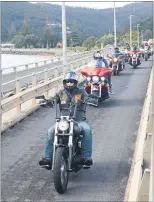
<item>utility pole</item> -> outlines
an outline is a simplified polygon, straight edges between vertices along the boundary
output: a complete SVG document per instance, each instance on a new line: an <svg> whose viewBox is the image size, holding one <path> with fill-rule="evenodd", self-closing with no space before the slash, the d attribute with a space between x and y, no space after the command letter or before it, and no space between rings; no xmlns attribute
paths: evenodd
<svg viewBox="0 0 154 202"><path fill-rule="evenodd" d="M145 30L141 30L141 43L143 43L143 31Z"/></svg>
<svg viewBox="0 0 154 202"><path fill-rule="evenodd" d="M116 14L115 1L114 4L114 46L117 47L117 42L116 29Z"/></svg>
<svg viewBox="0 0 154 202"><path fill-rule="evenodd" d="M1 104L2 90L2 71L1 67L2 63L0 65L0 135L1 135L2 121L2 115ZM1 9L1 1L0 3L0 11ZM1 53L0 55L0 62L1 60ZM0 28L1 26L1 20L0 22ZM0 39L1 37L1 31L0 33ZM0 46L0 50L1 52L1 48Z"/></svg>
<svg viewBox="0 0 154 202"><path fill-rule="evenodd" d="M132 49L132 17L135 15L131 15L129 16L130 20L130 49Z"/></svg>
<svg viewBox="0 0 154 202"><path fill-rule="evenodd" d="M137 24L137 35L138 47L139 47L140 40L139 39L139 28L140 24Z"/></svg>
<svg viewBox="0 0 154 202"><path fill-rule="evenodd" d="M65 6L65 2L62 2L62 37L63 51L63 58L64 72L65 74L65 71L67 63L67 45L66 30L66 17Z"/></svg>

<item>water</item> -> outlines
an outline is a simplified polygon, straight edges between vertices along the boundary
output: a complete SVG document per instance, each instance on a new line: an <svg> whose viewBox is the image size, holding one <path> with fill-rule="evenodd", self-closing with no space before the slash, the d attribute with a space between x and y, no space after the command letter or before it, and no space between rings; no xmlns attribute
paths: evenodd
<svg viewBox="0 0 154 202"><path fill-rule="evenodd" d="M34 63L36 62L48 60L52 58L53 57L47 56L31 55L16 55L6 54L2 54L1 57L1 68L3 69L11 67L19 66L20 65L24 65L30 63ZM4 71L2 72L5 73L13 71L13 69L9 69ZM24 67L19 68L21 69Z"/></svg>

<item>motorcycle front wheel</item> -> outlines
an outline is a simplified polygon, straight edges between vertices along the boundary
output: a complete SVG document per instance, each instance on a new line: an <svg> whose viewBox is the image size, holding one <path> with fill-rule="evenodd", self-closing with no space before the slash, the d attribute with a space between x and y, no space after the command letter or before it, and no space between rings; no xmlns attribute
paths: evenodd
<svg viewBox="0 0 154 202"><path fill-rule="evenodd" d="M66 149L63 147L58 147L56 150L55 155L54 168L53 172L54 184L56 190L59 194L63 194L66 190L67 189L69 173L67 169L68 167L68 163L66 155Z"/></svg>
<svg viewBox="0 0 154 202"><path fill-rule="evenodd" d="M136 63L133 63L133 69L136 69L137 66Z"/></svg>

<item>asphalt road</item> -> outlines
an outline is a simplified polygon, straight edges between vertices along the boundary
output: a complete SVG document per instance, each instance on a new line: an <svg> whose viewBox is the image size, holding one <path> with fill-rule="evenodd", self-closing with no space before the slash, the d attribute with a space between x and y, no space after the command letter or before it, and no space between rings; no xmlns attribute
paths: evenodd
<svg viewBox="0 0 154 202"><path fill-rule="evenodd" d="M11 201L16 202L58 202L63 201L68 202L87 201L122 201L123 199L131 164L132 157L135 145L135 142L145 95L152 64L152 61L148 60L147 62L143 62L135 71L131 66L127 65L125 70L118 76L112 76L114 95L109 99L102 103L101 108L95 108L89 105L87 111L87 116L89 123L93 130L93 159L94 163L90 170L82 170L77 173L72 173L69 180L68 189L64 195L60 195L54 190L52 172L39 167L38 162L40 158L44 155L44 148L46 133L47 129L54 123L54 119L55 109L42 109L33 114L17 125L13 128L5 132L2 137L2 202L7 202Z"/></svg>

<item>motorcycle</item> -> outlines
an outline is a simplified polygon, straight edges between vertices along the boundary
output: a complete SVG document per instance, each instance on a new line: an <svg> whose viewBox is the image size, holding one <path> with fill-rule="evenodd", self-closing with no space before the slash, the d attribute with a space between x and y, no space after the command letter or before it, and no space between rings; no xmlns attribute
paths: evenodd
<svg viewBox="0 0 154 202"><path fill-rule="evenodd" d="M150 56L148 48L145 47L144 52L144 58L146 62Z"/></svg>
<svg viewBox="0 0 154 202"><path fill-rule="evenodd" d="M137 66L141 64L141 59L139 54L138 53L134 53L130 55L129 62L130 65L133 66L133 69L136 69Z"/></svg>
<svg viewBox="0 0 154 202"><path fill-rule="evenodd" d="M128 50L125 50L124 53L124 61L127 62L128 62L129 55Z"/></svg>
<svg viewBox="0 0 154 202"><path fill-rule="evenodd" d="M114 76L119 74L121 70L122 71L124 68L124 64L121 64L121 59L125 56L121 56L115 57L107 55L107 57L111 59L111 61L113 73Z"/></svg>
<svg viewBox="0 0 154 202"><path fill-rule="evenodd" d="M91 68L83 68L85 69L81 70L81 74L86 77L87 81L87 85L86 83L85 88L86 92L90 95L93 95L93 97L89 100L87 104L98 107L101 101L102 102L104 100L109 98L109 86L107 77L111 75L112 73L112 69L110 68L105 68L107 67L100 68L96 66L95 66Z"/></svg>
<svg viewBox="0 0 154 202"><path fill-rule="evenodd" d="M54 133L53 154L53 160L52 164L53 178L55 188L58 193L62 194L67 190L69 174L71 172L77 172L81 169L87 169L91 167L89 166L83 166L81 161L82 149L83 136L83 132L80 128L77 122L75 121L78 105L80 101L77 102L68 108L68 116L58 115L58 111L57 102L45 99L44 95L42 96L38 96L35 98L40 100L39 105L40 103L40 106L52 107L56 104L56 110L55 129ZM74 111L72 114L72 110Z"/></svg>

